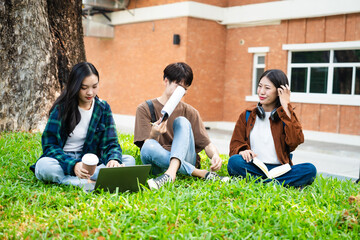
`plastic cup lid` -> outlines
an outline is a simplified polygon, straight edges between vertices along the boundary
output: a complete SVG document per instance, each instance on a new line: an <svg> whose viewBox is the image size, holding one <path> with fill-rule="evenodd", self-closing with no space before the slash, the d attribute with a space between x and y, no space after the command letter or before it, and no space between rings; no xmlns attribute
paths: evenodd
<svg viewBox="0 0 360 240"><path fill-rule="evenodd" d="M97 155L90 153L85 154L82 158L82 162L88 165L97 165L99 161L98 157L97 156Z"/></svg>

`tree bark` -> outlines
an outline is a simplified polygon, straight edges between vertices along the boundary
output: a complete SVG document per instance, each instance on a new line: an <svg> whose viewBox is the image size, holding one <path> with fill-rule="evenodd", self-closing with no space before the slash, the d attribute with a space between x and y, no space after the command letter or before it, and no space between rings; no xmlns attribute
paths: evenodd
<svg viewBox="0 0 360 240"><path fill-rule="evenodd" d="M81 0L26 0L1 0L0 5L0 124L0 131L15 131L22 130L26 131L38 129L42 130L45 126L50 108L66 82L72 66L81 61L85 61L85 55L81 15L82 7Z"/></svg>

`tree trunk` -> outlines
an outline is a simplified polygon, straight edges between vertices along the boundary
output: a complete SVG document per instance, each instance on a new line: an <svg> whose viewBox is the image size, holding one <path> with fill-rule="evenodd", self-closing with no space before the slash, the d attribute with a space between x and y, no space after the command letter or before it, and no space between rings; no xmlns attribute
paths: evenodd
<svg viewBox="0 0 360 240"><path fill-rule="evenodd" d="M85 61L85 55L81 15L82 7L81 0L26 0L1 0L0 5L0 124L0 131L28 130L43 129L46 123L49 110L65 83L72 66L81 61Z"/></svg>

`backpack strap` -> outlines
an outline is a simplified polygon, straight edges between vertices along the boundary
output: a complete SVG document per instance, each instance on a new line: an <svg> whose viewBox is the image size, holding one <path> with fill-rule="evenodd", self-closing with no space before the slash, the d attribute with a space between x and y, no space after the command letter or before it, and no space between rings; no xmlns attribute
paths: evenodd
<svg viewBox="0 0 360 240"><path fill-rule="evenodd" d="M246 111L246 124L248 120L248 119L250 115L251 111L247 110ZM293 154L291 153L290 152L288 149L289 155L290 160L292 160ZM285 124L283 121L283 128L285 128Z"/></svg>
<svg viewBox="0 0 360 240"><path fill-rule="evenodd" d="M156 117L153 104L151 100L146 100L146 102L148 105L150 111L151 117L151 121L152 123L156 122Z"/></svg>
<svg viewBox="0 0 360 240"><path fill-rule="evenodd" d="M247 110L246 113L246 124L250 115L251 111Z"/></svg>

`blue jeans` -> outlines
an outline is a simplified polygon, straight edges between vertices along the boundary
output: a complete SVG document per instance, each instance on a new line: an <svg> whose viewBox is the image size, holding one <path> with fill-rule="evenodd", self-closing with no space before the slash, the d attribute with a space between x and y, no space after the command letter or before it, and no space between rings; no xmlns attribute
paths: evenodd
<svg viewBox="0 0 360 240"><path fill-rule="evenodd" d="M40 180L47 182L52 182L62 184L78 186L83 186L88 183L88 179L81 179L77 176L65 175L64 172L59 163L56 159L48 157L44 157L39 159L36 163L35 168L35 176ZM127 166L135 165L135 160L132 156L128 155L122 155L122 162ZM89 179L96 181L99 173L100 169L106 167L104 164L101 164L96 167L94 174ZM75 158L80 158L80 152L65 152L66 154Z"/></svg>
<svg viewBox="0 0 360 240"><path fill-rule="evenodd" d="M297 187L309 185L314 181L317 173L316 169L314 165L310 163L304 163L302 164L293 165L291 170L283 175L279 176L280 177L275 178L276 182L280 184L284 184L284 186L292 186ZM245 178L247 174L253 177L257 178L261 177L263 179L267 182L271 181L273 179L267 179L266 175L255 165L252 163L248 163L243 159L241 155L238 154L231 156L228 162L228 171L230 176L234 176L238 177L239 176ZM280 165L272 164L265 164L269 170Z"/></svg>
<svg viewBox="0 0 360 240"><path fill-rule="evenodd" d="M178 172L187 175L191 175L195 168L196 158L195 146L193 133L190 122L184 117L179 117L174 120L173 126L174 136L171 148L171 151L168 151L161 146L156 140L152 139L147 139L141 149L141 159L144 164L152 164L152 174L158 174L163 172L167 170L169 166L171 158L176 158L180 160L181 164Z"/></svg>

